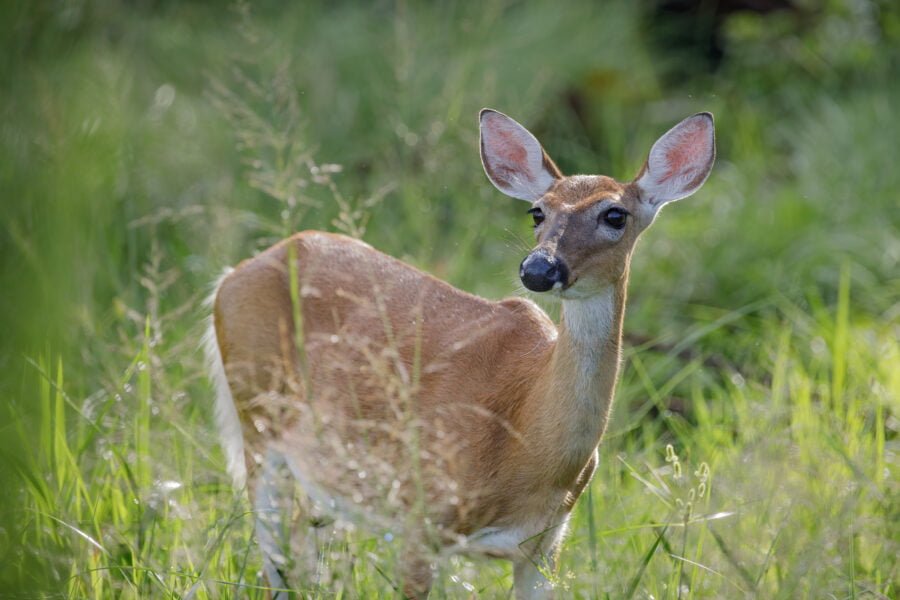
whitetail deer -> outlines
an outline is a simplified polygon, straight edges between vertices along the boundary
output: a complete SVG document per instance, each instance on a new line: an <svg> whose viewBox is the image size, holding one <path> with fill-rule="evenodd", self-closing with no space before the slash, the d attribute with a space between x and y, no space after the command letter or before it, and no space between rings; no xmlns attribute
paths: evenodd
<svg viewBox="0 0 900 600"><path fill-rule="evenodd" d="M492 183L505 194L529 202L537 245L522 261L519 276L529 291L550 293L562 300L562 318L558 328L534 302L520 298L490 301L465 293L357 240L320 232L298 233L240 265L221 280L216 290L208 350L218 394L217 414L230 470L238 487L246 482L262 518L257 527L272 587L284 587L291 555L288 501L296 481L308 510L333 509L359 512L406 537L401 567L405 595L424 598L431 587L433 556L424 549L477 553L514 560L514 587L519 598L552 596L551 573L570 512L596 469L598 446L607 425L620 362L620 345L630 259L639 234L652 223L661 206L694 193L705 181L716 157L712 115L700 112L676 125L655 143L635 180L624 184L605 176L563 176L535 138L515 120L487 108L480 113L482 165Z"/></svg>

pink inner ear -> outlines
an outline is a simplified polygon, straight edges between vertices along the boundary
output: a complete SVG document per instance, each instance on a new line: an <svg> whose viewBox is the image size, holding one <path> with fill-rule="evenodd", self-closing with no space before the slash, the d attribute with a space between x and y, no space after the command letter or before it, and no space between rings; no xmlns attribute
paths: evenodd
<svg viewBox="0 0 900 600"><path fill-rule="evenodd" d="M507 168L524 168L527 157L527 151L516 138L515 132L509 130L498 124L492 127L494 135L498 138L492 146L498 159L504 163Z"/></svg>
<svg viewBox="0 0 900 600"><path fill-rule="evenodd" d="M558 171L545 155L538 141L523 127L507 116L485 108L480 117L481 141L481 157L486 174L499 190L512 197L529 201L533 201L541 197L552 185L558 175Z"/></svg>
<svg viewBox="0 0 900 600"><path fill-rule="evenodd" d="M679 131L677 141L664 150L667 169L664 175L660 178L659 182L663 183L676 176L688 174L689 170L703 165L705 157L710 154L709 141L709 136L705 122L701 119L693 123L688 123L682 126L683 131Z"/></svg>

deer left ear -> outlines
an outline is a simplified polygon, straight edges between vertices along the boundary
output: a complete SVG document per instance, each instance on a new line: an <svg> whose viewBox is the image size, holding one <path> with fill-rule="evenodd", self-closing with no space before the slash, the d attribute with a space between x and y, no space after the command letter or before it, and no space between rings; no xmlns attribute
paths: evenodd
<svg viewBox="0 0 900 600"><path fill-rule="evenodd" d="M562 175L559 170L543 149L537 139L519 123L502 113L487 108L480 111L480 140L482 164L489 179L500 191L511 197L532 202L541 198Z"/></svg>
<svg viewBox="0 0 900 600"><path fill-rule="evenodd" d="M696 192L707 179L716 157L714 123L712 113L702 112L687 118L663 135L652 147L648 159L634 182L640 191L641 204L654 215L663 204L684 198Z"/></svg>

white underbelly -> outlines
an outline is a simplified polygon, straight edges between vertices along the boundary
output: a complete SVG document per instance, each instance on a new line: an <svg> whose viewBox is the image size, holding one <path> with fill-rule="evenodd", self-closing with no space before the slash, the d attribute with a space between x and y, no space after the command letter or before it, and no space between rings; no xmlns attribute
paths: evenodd
<svg viewBox="0 0 900 600"><path fill-rule="evenodd" d="M533 555L536 548L549 549L564 535L568 520L568 514L559 514L558 509L562 504L565 492L559 494L536 505L532 505L533 512L518 523L508 526L490 526L482 528L467 536L445 531L443 537L446 542L441 554L485 555L492 557L514 560ZM294 453L281 453L277 448L269 448L269 455L285 461L291 476L315 505L316 510L342 521L357 523L367 529L388 531L404 535L404 529L409 526L402 516L390 511L385 514L378 510L374 498L366 498L361 502L357 499L346 497L312 475L312 469Z"/></svg>
<svg viewBox="0 0 900 600"><path fill-rule="evenodd" d="M469 554L478 554L513 560L533 555L534 547L549 548L555 545L555 541L564 535L568 520L568 514L559 518L559 522L546 522L526 524L521 526L503 527L485 527L468 536L464 540L448 549L450 553Z"/></svg>

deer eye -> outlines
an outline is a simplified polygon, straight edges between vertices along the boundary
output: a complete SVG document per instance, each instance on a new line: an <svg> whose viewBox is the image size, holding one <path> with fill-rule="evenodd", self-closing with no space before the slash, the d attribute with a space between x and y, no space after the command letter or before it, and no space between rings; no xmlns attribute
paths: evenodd
<svg viewBox="0 0 900 600"><path fill-rule="evenodd" d="M532 215L534 223L535 228L539 226L545 219L545 217L541 209L537 207L534 207L527 211L528 213Z"/></svg>
<svg viewBox="0 0 900 600"><path fill-rule="evenodd" d="M614 229L620 230L625 227L627 220L628 213L622 209L616 208L611 208L601 215L601 217L604 223Z"/></svg>

